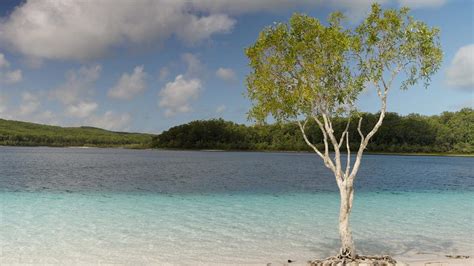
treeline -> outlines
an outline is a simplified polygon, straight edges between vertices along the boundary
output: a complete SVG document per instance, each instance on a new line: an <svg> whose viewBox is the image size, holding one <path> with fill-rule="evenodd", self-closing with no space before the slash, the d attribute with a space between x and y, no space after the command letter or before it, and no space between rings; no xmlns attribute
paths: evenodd
<svg viewBox="0 0 474 266"><path fill-rule="evenodd" d="M143 148L150 147L152 135L135 133L115 132L92 127L63 127L43 125L32 123L0 119L0 145L15 146L48 146L57 147L78 146L101 147L114 147Z"/></svg>
<svg viewBox="0 0 474 266"><path fill-rule="evenodd" d="M413 114L402 116L395 113L387 113L383 124L368 146L368 151L375 152L432 153L455 153L470 154L474 153L474 113L472 108L465 108L457 112L445 112L440 115L428 116ZM296 123L273 124L248 126L238 124L220 119L196 121L174 127L153 138L152 146L158 148L185 149L253 150L271 150L304 151L309 150ZM322 134L316 124L310 121L307 127L307 134L310 140L322 149ZM365 134L372 128L378 118L378 114L364 113L363 117L362 130ZM357 129L357 120L350 124L349 132L352 150L357 149L360 138ZM345 127L347 119L336 119L333 126L337 135L341 133Z"/></svg>

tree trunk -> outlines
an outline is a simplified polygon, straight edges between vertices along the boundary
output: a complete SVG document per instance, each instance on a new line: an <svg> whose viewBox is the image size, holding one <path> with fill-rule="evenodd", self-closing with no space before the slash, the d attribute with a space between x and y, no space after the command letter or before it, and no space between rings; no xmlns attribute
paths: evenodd
<svg viewBox="0 0 474 266"><path fill-rule="evenodd" d="M341 241L341 248L339 256L342 258L355 258L356 254L355 252L355 248L350 227L349 218L351 212L353 199L353 185L350 181L346 180L341 183L339 187L340 191L340 196L341 200L340 205L339 228L339 232Z"/></svg>

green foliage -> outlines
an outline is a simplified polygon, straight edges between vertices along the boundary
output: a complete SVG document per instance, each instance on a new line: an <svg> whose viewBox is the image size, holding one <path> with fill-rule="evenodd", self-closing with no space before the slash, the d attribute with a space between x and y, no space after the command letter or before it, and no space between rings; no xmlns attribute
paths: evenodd
<svg viewBox="0 0 474 266"><path fill-rule="evenodd" d="M301 14L294 14L288 24L279 23L262 31L254 45L246 49L246 53L253 71L247 78L248 96L255 103L249 115L261 122L270 114L279 121L295 119L301 114L311 115L316 104L323 105L331 111L337 111L338 104L353 103L362 88L363 79L353 76L347 63L349 54L356 42L349 32L342 29L340 23L342 15L336 12L331 17L329 26L325 26L317 19Z"/></svg>
<svg viewBox="0 0 474 266"><path fill-rule="evenodd" d="M457 112L445 112L441 115L427 116L412 114L405 116L401 116L395 113L387 113L385 120L378 133L371 141L368 146L368 151L375 152L398 152L451 153L470 154L474 153L474 110L468 107ZM298 130L297 124L293 122L249 126L241 125L219 119L220 120L195 121L182 125L174 127L153 138L153 147L162 148L185 149L210 149L233 150L268 150L305 151L309 149ZM311 141L319 147L323 147L321 131L313 121L308 124L307 134ZM365 122L362 129L364 133L368 132L376 122L379 114L361 113ZM341 131L345 126L347 121L344 117L334 120L334 129ZM359 135L355 124L349 128L350 139L358 139Z"/></svg>
<svg viewBox="0 0 474 266"><path fill-rule="evenodd" d="M160 147L184 149L248 149L248 138L245 126L236 124L232 122L227 122L221 119L217 120L195 121L182 125L174 127L163 133L153 139L153 147Z"/></svg>
<svg viewBox="0 0 474 266"><path fill-rule="evenodd" d="M442 60L442 52L439 40L439 29L435 28L431 28L421 21L417 21L411 16L409 16L409 8L403 8L399 10L394 9L390 9L383 11L379 5L373 4L371 13L356 29L354 34L359 44L355 52L358 58L358 63L363 74L367 76L367 80L376 84L383 80L383 74L393 74L399 71L405 72L405 78L401 82L401 89L408 89L409 86L416 84L418 80L424 81L425 88L429 84L430 76L438 70Z"/></svg>
<svg viewBox="0 0 474 266"><path fill-rule="evenodd" d="M0 145L19 146L52 146L56 147L75 146L117 147L142 148L149 146L153 135L134 133L114 132L92 127L62 128L64 127L50 126L37 124L17 121L13 121L0 119Z"/></svg>
<svg viewBox="0 0 474 266"><path fill-rule="evenodd" d="M301 14L294 14L288 23L278 23L263 30L254 44L245 50L252 71L247 78L248 96L253 104L248 117L262 122L270 115L278 121L294 121L303 117L309 117L323 113L329 116L334 116L344 114L349 115L355 111L354 104L361 91L370 84L376 88L380 97L385 99L395 77L401 72L405 73L400 81L402 89L406 89L421 79L427 87L433 73L438 70L442 59L438 29L428 27L425 23L415 20L408 14L408 8L383 10L375 3L369 16L356 28L345 29L341 23L342 15L336 12L330 16L328 25L322 24L318 19Z"/></svg>

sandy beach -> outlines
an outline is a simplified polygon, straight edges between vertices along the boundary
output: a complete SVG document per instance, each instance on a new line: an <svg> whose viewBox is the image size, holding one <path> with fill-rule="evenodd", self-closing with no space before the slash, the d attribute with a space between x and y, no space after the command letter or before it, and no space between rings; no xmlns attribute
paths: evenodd
<svg viewBox="0 0 474 266"><path fill-rule="evenodd" d="M407 265L414 266L444 266L448 265L461 266L470 266L474 265L474 257L471 255L452 255L430 254L415 254L417 255L405 256L394 256L394 258L397 262L396 266L397 265L403 266ZM292 261L290 262L275 262L265 264L268 266L275 266L279 265L290 266L298 266L309 265L309 262L297 261ZM361 266L369 264L358 264Z"/></svg>
<svg viewBox="0 0 474 266"><path fill-rule="evenodd" d="M474 259L472 255L448 255L426 254L415 255L417 256L403 257L399 257L401 258L396 257L397 262L399 262L399 265L412 265L417 266L428 265L432 266L451 265L474 265Z"/></svg>

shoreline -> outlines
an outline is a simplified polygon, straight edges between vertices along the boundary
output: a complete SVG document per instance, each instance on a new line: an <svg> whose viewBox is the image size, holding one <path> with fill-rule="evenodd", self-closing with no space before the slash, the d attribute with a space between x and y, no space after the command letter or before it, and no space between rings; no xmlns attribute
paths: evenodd
<svg viewBox="0 0 474 266"><path fill-rule="evenodd" d="M36 146L20 145L0 145L0 147L9 147L13 148L17 147L22 148L64 148L85 149L89 148L108 149L118 149L137 150L178 151L189 151L212 152L251 152L274 153L295 153L312 154L312 151L281 150L234 150L212 149L183 149L161 148L140 147L138 146L135 147L131 146L48 146L40 145ZM397 152L373 152L367 151L363 154L368 155L376 155L399 156L418 156L451 157L466 157L470 158L474 157L474 153L472 154L445 153L421 153L413 152L415 153Z"/></svg>

